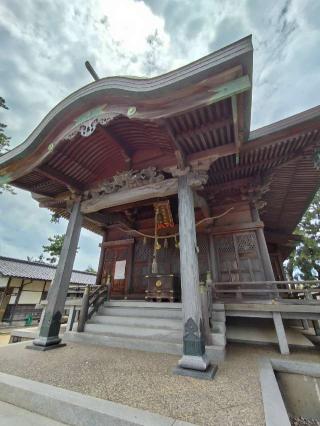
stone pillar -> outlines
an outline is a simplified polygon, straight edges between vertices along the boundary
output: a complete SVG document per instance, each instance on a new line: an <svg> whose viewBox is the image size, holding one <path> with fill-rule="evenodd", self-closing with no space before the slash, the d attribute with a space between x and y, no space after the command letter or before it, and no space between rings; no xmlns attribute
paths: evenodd
<svg viewBox="0 0 320 426"><path fill-rule="evenodd" d="M266 242L264 233L263 228L258 228L256 231L257 238L261 255L264 269L267 282L268 281L275 281L274 273L273 270L269 253ZM252 213L252 217L253 221L260 221L259 213L256 207L252 207L251 211Z"/></svg>
<svg viewBox="0 0 320 426"><path fill-rule="evenodd" d="M33 341L33 345L28 347L34 349L45 350L60 345L61 340L59 336L60 327L69 285L70 281L75 257L77 250L80 234L82 222L82 215L80 211L81 202L76 200L73 206L66 233L61 253L55 275L48 294L48 302L43 321L38 338Z"/></svg>
<svg viewBox="0 0 320 426"><path fill-rule="evenodd" d="M183 342L183 355L179 362L179 366L184 369L188 369L204 371L208 369L209 363L205 350L205 340L204 327L202 315L199 287L199 271L198 264L196 235L193 192L188 179L188 174L178 177L179 220L180 253L181 288L182 292L182 306L184 327Z"/></svg>

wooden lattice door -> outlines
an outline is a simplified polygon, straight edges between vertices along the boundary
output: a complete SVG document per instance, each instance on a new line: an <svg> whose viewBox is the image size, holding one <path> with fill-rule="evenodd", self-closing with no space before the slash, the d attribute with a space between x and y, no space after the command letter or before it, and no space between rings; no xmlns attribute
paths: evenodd
<svg viewBox="0 0 320 426"><path fill-rule="evenodd" d="M255 232L246 232L215 238L215 245L217 253L218 265L219 281L224 282L232 282L263 281L265 278L258 244Z"/></svg>
<svg viewBox="0 0 320 426"><path fill-rule="evenodd" d="M107 281L109 275L111 279L111 298L121 298L126 296L130 286L132 263L132 250L133 240L119 240L121 241L116 241L104 243L105 249L102 279L102 283Z"/></svg>

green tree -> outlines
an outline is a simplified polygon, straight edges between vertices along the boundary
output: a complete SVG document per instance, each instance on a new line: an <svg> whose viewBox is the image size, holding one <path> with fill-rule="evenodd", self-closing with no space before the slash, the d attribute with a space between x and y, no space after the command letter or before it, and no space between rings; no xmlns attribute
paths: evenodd
<svg viewBox="0 0 320 426"><path fill-rule="evenodd" d="M88 272L96 274L98 272L91 266L93 265L88 265L88 266L85 270L85 272Z"/></svg>
<svg viewBox="0 0 320 426"><path fill-rule="evenodd" d="M58 260L61 253L64 240L65 236L65 234L56 234L52 237L48 237L49 244L47 245L42 245L44 253L48 253L49 257L46 257L46 261L50 263L57 263ZM51 217L50 222L55 223L59 223L61 216L57 213L56 212L51 214ZM44 256L43 254L39 256Z"/></svg>
<svg viewBox="0 0 320 426"><path fill-rule="evenodd" d="M6 153L9 149L10 141L10 137L8 137L5 133L6 124L0 122L0 156ZM14 190L13 190L12 186L11 186L7 184L0 184L0 194L4 192L4 191L8 191L14 194ZM0 96L0 108L7 110L9 109L5 102L5 99Z"/></svg>
<svg viewBox="0 0 320 426"><path fill-rule="evenodd" d="M293 234L300 235L301 241L296 248L290 255L285 268L289 279L308 280L320 280L320 232L319 228L320 222L320 190L318 190L311 204Z"/></svg>
<svg viewBox="0 0 320 426"><path fill-rule="evenodd" d="M62 248L65 236L65 234L56 234L52 237L48 237L49 244L47 245L43 245L43 252L48 254L48 257L46 257L46 261L50 263L57 263L58 260L61 253Z"/></svg>

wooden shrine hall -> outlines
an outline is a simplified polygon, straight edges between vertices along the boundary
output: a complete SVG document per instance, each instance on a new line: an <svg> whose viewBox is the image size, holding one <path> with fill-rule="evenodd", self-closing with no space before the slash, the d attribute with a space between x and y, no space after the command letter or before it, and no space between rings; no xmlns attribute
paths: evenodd
<svg viewBox="0 0 320 426"><path fill-rule="evenodd" d="M294 283L286 282L282 266L284 260L299 241L293 232L320 185L320 106L256 130L250 130L253 51L251 37L247 37L181 68L153 78L111 77L98 79L71 94L50 111L25 142L0 158L0 181L31 192L40 205L69 220L67 232L54 281L51 286L39 338L34 341L34 347L42 349L60 344L59 329L80 232L82 226L102 236L101 250L96 287L88 291L78 322L78 331L71 328L69 335L85 335L94 330L94 318L108 306L123 317L136 305L152 325L158 317L156 313L162 309L168 327L170 318L182 325L172 328L168 346L179 343L172 338L178 336L182 355L178 369L208 373L210 369L210 347L214 349L225 341L223 319L228 312L244 311L251 317L263 310L274 320L282 353L288 352L282 318L320 319L320 309L314 292L296 288ZM118 325L118 332L125 328L125 317ZM102 322L110 327L107 315Z"/></svg>

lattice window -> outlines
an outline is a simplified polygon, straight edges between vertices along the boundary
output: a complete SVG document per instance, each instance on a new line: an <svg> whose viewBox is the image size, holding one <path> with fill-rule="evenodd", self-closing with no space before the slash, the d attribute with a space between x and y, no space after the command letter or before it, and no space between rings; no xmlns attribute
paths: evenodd
<svg viewBox="0 0 320 426"><path fill-rule="evenodd" d="M209 244L207 235L199 234L197 236L197 244L199 249L199 253L202 254L207 254L209 250Z"/></svg>
<svg viewBox="0 0 320 426"><path fill-rule="evenodd" d="M138 239L140 240L136 240L135 245L134 253L134 257L136 261L149 261L152 257L153 249L152 242L148 240L147 240L145 244L144 245L143 239Z"/></svg>
<svg viewBox="0 0 320 426"><path fill-rule="evenodd" d="M239 256L256 255L257 253L257 243L255 233L251 233L241 234L236 236L237 251L239 255Z"/></svg>
<svg viewBox="0 0 320 426"><path fill-rule="evenodd" d="M234 251L234 245L232 236L228 237L224 237L218 238L216 240L216 246L219 253L219 254L232 253L233 255Z"/></svg>
<svg viewBox="0 0 320 426"><path fill-rule="evenodd" d="M198 234L197 237L197 243L199 250L198 256L199 270L200 274L205 274L209 269L209 245L208 236L203 234Z"/></svg>

